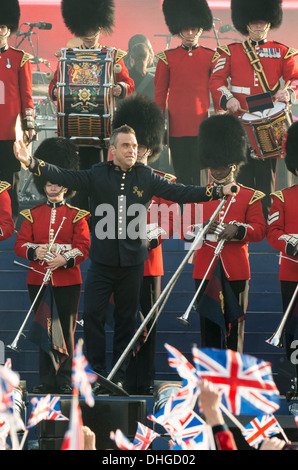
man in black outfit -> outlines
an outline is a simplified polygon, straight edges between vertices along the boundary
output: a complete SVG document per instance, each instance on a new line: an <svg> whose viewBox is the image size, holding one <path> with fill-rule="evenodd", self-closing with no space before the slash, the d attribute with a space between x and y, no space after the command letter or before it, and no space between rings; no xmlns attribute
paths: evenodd
<svg viewBox="0 0 298 470"><path fill-rule="evenodd" d="M170 201L181 203L194 202L205 202L221 198L225 195L233 194L231 184L210 189L202 187L173 184L154 172L150 167L137 162L137 140L133 129L125 125L113 131L110 141L110 149L113 161L99 163L88 170L75 171L62 169L31 157L22 142L16 142L14 149L16 157L35 174L45 177L50 181L75 190L83 188L89 191L91 203L91 248L89 254L91 261L85 285L84 306L84 331L87 358L93 370L102 375L106 375L105 319L111 295L114 294L115 312L114 340L112 365L115 365L134 334L136 313L138 309L144 269L144 261L148 258L146 227L148 205L154 195ZM113 379L116 383L124 380L126 366L129 360L129 355L116 372Z"/></svg>

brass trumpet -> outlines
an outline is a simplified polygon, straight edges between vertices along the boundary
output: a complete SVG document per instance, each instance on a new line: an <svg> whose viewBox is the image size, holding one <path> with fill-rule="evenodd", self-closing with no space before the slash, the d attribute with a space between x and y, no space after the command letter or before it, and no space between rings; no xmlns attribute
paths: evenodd
<svg viewBox="0 0 298 470"><path fill-rule="evenodd" d="M198 296L211 269L213 265L215 260L219 257L224 245L225 239L220 240L215 249L213 258L199 286L188 307L184 314L179 317L177 317L177 321L181 323L186 326L190 326L190 323L188 319L191 312L194 307L194 305ZM223 226L224 220L227 214L231 204L235 201L234 195L230 200L230 201L222 218L221 218L219 226L217 227L216 234L218 234L223 230Z"/></svg>
<svg viewBox="0 0 298 470"><path fill-rule="evenodd" d="M15 338L12 342L12 343L6 346L10 349L11 349L16 352L19 352L18 345L19 340L22 334L23 335L23 331L30 316L39 296L45 284L50 280L51 274L51 269L47 269L46 273L44 275L43 281L33 302L20 328ZM48 252L49 254L51 250L51 249L54 244L58 234L66 218L64 216L62 220L62 221L49 247ZM57 249L57 254L61 251L60 246L58 250Z"/></svg>
<svg viewBox="0 0 298 470"><path fill-rule="evenodd" d="M282 348L284 347L283 340L283 335L286 323L288 318L290 314L297 295L298 289L298 283L296 287L296 288L289 304L278 327L271 337L265 341L269 344L276 347Z"/></svg>

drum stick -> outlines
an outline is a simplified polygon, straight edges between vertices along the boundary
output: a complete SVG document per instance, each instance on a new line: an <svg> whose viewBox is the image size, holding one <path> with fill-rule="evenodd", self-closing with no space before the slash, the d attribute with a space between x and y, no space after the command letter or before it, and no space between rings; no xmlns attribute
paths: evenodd
<svg viewBox="0 0 298 470"><path fill-rule="evenodd" d="M247 114L249 114L254 116L260 118L260 116L254 113L249 112L248 110L245 110L241 108L239 110L244 113Z"/></svg>
<svg viewBox="0 0 298 470"><path fill-rule="evenodd" d="M282 90L286 90L290 84L291 82L291 80L288 80L282 89ZM276 99L275 98L274 105L276 104L278 100Z"/></svg>

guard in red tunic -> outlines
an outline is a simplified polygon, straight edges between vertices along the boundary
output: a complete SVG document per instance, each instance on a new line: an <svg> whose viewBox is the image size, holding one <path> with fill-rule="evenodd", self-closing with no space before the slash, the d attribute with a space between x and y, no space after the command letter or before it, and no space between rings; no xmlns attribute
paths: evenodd
<svg viewBox="0 0 298 470"><path fill-rule="evenodd" d="M206 0L191 0L187 2L180 0L164 0L163 9L165 20L171 34L180 36L182 40L181 46L173 49L168 49L157 54L158 59L155 75L155 101L165 114L168 106L168 121L169 143L174 170L178 183L189 184L200 184L200 168L197 156L197 145L196 141L200 123L207 117L210 103L208 82L210 76L214 51L198 44L201 33L212 28L213 18Z"/></svg>
<svg viewBox="0 0 298 470"><path fill-rule="evenodd" d="M114 5L112 0L86 0L82 2L81 0L62 0L62 12L65 25L75 37L80 39L80 43L76 48L84 50L101 49L104 53L108 46L103 45L99 42L101 34L111 32L114 24ZM120 100L130 95L134 92L134 82L130 76L123 59L128 53L115 48L113 53L114 55L114 69L115 83L113 87L113 95ZM107 149L96 146L96 142L92 145L80 145L79 149L80 161L80 169L88 169L94 164L107 159ZM89 210L88 194L83 191L78 191L72 203L85 210ZM57 101L57 80L58 70L56 70L54 77L50 83L49 88L49 96L53 101Z"/></svg>
<svg viewBox="0 0 298 470"><path fill-rule="evenodd" d="M298 341L298 326L297 322L298 294L294 295L295 290L298 282L298 224L297 211L298 185L296 184L290 187L271 194L272 200L272 204L267 223L267 239L270 244L280 252L280 263L279 276L284 314L293 298L293 304L289 314L285 329L285 344L287 357L290 362L295 363L291 357L292 354L297 363L297 348L293 341ZM298 176L298 122L296 122L289 128L288 133L285 137L286 141L285 148L285 162L288 170L296 176ZM296 364L296 372L298 380L298 368Z"/></svg>
<svg viewBox="0 0 298 470"><path fill-rule="evenodd" d="M226 204L210 227L202 245L195 253L193 276L197 290L204 279L204 284L199 293L198 302L201 298L210 279L217 262L220 259L225 275L231 286L245 314L247 308L250 273L250 267L248 253L248 242L258 243L265 237L266 225L262 210L261 201L264 194L259 191L239 185L241 189L233 201L228 197ZM203 168L209 168L213 182L209 185L211 189L216 185L236 181L238 170L246 162L247 146L245 132L240 121L234 115L213 115L201 124L198 140L199 158ZM194 218L196 209L201 208L202 218L201 223L206 224L218 206L218 201L207 204L193 205L187 205L183 214L183 224L184 232L191 231L193 225L199 220ZM222 343L220 327L201 315L201 347L209 347L222 348ZM230 349L242 352L244 337L244 317L237 325L232 327L226 340L226 346ZM216 248L221 240L225 240L222 248L218 255L214 257Z"/></svg>
<svg viewBox="0 0 298 470"><path fill-rule="evenodd" d="M213 59L213 68L209 84L214 106L216 112L228 111L240 116L245 114L248 109L246 98L263 93L269 92L278 106L285 105L289 106L296 101L298 70L295 61L298 50L290 48L280 43L266 38L270 29L280 27L282 20L282 0L270 0L263 2L256 0L232 0L231 6L233 23L236 29L243 35L249 37L243 42L238 42L218 47ZM251 157L239 173L238 182L264 192L263 206L265 218L267 218L271 202L269 193L274 192L277 157L282 156L281 145L279 156L262 159L262 155L257 146L252 134L248 131L251 149ZM260 139L259 145L264 147L264 142ZM285 88L282 88L281 78L285 83ZM251 118L252 123L256 118L253 114ZM271 110L274 115L277 110ZM284 125L288 125L285 120Z"/></svg>
<svg viewBox="0 0 298 470"><path fill-rule="evenodd" d="M178 223L178 207L176 203L154 196L149 204L147 212L147 241L148 257L144 265L144 273L140 304L140 315L145 318L157 300L161 292L161 278L164 274L162 247L163 241L173 236L175 227ZM158 106L149 98L140 94L135 94L121 103L114 117L113 127L117 128L126 123L135 130L138 143L138 161L153 168L163 148L164 122L162 113ZM152 394L154 385L156 365L156 341L157 325L152 318L146 326L146 330L149 335L142 338L136 352L131 358L126 373L124 388L131 394ZM171 182L177 180L174 176L157 170L153 171Z"/></svg>
<svg viewBox="0 0 298 470"><path fill-rule="evenodd" d="M34 108L32 96L32 78L30 62L32 56L22 51L9 46L8 41L9 37L17 31L19 22L20 12L18 1L14 0L8 2L5 0L1 0L0 5L1 13L0 40L0 180L9 182L11 186L9 193L11 199L13 219L16 221L19 209L20 163L14 158L13 147L16 136L16 127L19 114L21 118L21 126L27 137L30 143L35 135L34 126Z"/></svg>
<svg viewBox="0 0 298 470"><path fill-rule="evenodd" d="M30 261L30 270L28 271L27 282L30 299L33 302L37 295L47 270L51 268L51 274L49 282L52 286L66 346L68 353L68 357L60 366L57 373L48 354L40 350L40 385L34 388L33 393L56 393L63 394L72 392L71 383L72 360L74 347L74 334L82 283L80 265L88 256L90 244L90 238L87 220L91 215L87 212L67 204L65 199L73 194L67 189L40 178L34 177L35 184L40 194L47 197L47 201L31 209L25 209L20 213L24 218L15 243L15 251L17 255ZM42 156L47 161L54 163L58 162L68 169L76 169L78 165L77 147L68 140L58 137L44 140L36 150L36 155ZM44 287L35 305L35 312L43 296Z"/></svg>
<svg viewBox="0 0 298 470"><path fill-rule="evenodd" d="M0 241L4 241L12 236L14 232L14 223L12 217L11 205L11 201L9 196L8 191L10 187L9 183L4 181L0 181Z"/></svg>

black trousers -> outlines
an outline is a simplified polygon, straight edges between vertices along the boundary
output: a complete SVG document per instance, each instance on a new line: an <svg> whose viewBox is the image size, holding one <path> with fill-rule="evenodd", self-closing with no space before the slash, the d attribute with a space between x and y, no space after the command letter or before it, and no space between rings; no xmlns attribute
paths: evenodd
<svg viewBox="0 0 298 470"><path fill-rule="evenodd" d="M187 136L189 137L169 137L169 143L171 154L172 162L175 174L177 178L177 183L181 183L187 185L200 185L200 173L201 167L197 155L197 137Z"/></svg>
<svg viewBox="0 0 298 470"><path fill-rule="evenodd" d="M137 313L139 306L143 276L144 264L126 267L113 267L95 263L91 263L87 276L85 284L84 303L84 333L87 359L94 371L104 376L107 374L106 347L106 336L105 327L110 300L113 294L114 304L114 333L112 351L112 360L111 365L114 366L134 335L135 331L135 322ZM125 371L131 355L129 353L116 373L111 379L114 382L123 381L125 377Z"/></svg>
<svg viewBox="0 0 298 470"><path fill-rule="evenodd" d="M126 377L124 387L129 393L145 393L150 391L154 384L156 365L156 344L157 322L154 323L155 314L152 319L147 323L146 327L149 335L136 353L132 355L126 371ZM161 276L144 276L143 281L140 303L140 309L144 319L146 317L157 300L161 292ZM150 329L153 324L152 330Z"/></svg>
<svg viewBox="0 0 298 470"><path fill-rule="evenodd" d="M40 350L39 355L39 369L40 383L48 386L52 388L66 384L71 385L72 363L74 348L74 335L81 291L81 284L58 287L53 287L53 291L65 342L69 355L67 359L63 361L57 373L57 375L51 359L44 351ZM33 285L28 285L28 289L31 302L33 302L41 286ZM36 312L42 299L45 288L44 286L35 305L34 311Z"/></svg>
<svg viewBox="0 0 298 470"><path fill-rule="evenodd" d="M263 212L266 221L268 216L271 205L271 200L270 193L274 192L275 188L275 184L277 164L277 160L274 158L268 158L264 160L249 158L247 163L241 168L238 176L237 177L237 181L245 186L261 191L266 195L262 200Z"/></svg>
<svg viewBox="0 0 298 470"><path fill-rule="evenodd" d="M222 349L222 333L219 326L202 316L200 316L201 336L201 348L211 348ZM227 348L241 353L243 352L245 320L244 320L231 327L230 333L227 338ZM248 300L249 280L240 280L238 281L229 281L230 285L245 314L247 308ZM204 280L204 284L197 298L197 303L200 300L209 282ZM201 284L201 280L195 279L196 291Z"/></svg>
<svg viewBox="0 0 298 470"><path fill-rule="evenodd" d="M0 141L0 180L10 183L11 188L8 192L10 196L11 200L12 216L15 223L16 223L19 213L19 200L20 178L20 165L19 161L15 158L13 150L14 141L10 140L8 141Z"/></svg>

